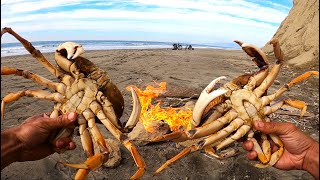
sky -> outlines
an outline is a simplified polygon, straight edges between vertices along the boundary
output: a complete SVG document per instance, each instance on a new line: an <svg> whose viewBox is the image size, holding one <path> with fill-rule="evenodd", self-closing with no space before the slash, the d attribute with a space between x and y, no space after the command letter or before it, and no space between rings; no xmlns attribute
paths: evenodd
<svg viewBox="0 0 320 180"><path fill-rule="evenodd" d="M173 42L198 43L208 44L221 43L232 43L233 40L239 40L259 46L266 44L273 36L283 20L285 19L293 5L291 0L176 0L125 0L121 1L115 0L105 1L93 0L42 0L38 1L32 0L1 0L1 28L6 27L10 27L19 34L30 41L63 40L131 40ZM17 42L9 34L4 34L0 43Z"/></svg>

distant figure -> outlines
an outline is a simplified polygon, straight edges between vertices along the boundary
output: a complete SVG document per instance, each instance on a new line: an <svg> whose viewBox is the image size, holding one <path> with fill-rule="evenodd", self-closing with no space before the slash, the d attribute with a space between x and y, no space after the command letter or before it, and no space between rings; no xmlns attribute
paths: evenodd
<svg viewBox="0 0 320 180"><path fill-rule="evenodd" d="M175 43L173 45L173 49L171 50L182 50L182 45L178 43L179 44Z"/></svg>
<svg viewBox="0 0 320 180"><path fill-rule="evenodd" d="M194 49L191 44L190 46L189 44L188 49L189 50L194 50Z"/></svg>
<svg viewBox="0 0 320 180"><path fill-rule="evenodd" d="M173 49L171 50L177 50L178 48L178 46L175 42L173 45Z"/></svg>
<svg viewBox="0 0 320 180"><path fill-rule="evenodd" d="M193 45L186 45L185 50L193 50L195 49L191 46Z"/></svg>

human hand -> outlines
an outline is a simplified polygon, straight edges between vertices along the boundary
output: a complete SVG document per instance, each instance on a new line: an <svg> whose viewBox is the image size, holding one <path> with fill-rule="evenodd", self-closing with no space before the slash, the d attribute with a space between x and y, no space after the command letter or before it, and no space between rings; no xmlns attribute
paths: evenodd
<svg viewBox="0 0 320 180"><path fill-rule="evenodd" d="M284 152L282 156L279 160L274 166L276 168L285 170L300 169L306 170L316 177L319 177L319 147L319 143L304 133L299 129L291 123L267 122L257 121L253 124L255 128L263 133L268 134L273 134L278 136L283 141L284 147ZM257 153L251 149L253 149L253 144L250 140L243 143L243 147L245 150L250 151L247 155L247 159L253 160L257 158ZM276 152L277 148L272 142L271 145L272 152ZM311 170L314 166L317 170Z"/></svg>
<svg viewBox="0 0 320 180"><path fill-rule="evenodd" d="M21 152L19 157L17 161L22 161L36 160L41 159L53 153L54 153L53 147L60 149L61 148L70 150L75 149L76 145L71 139L70 137L66 137L54 140L53 142L50 142L50 138L54 132L61 128L66 127L72 124L76 121L77 115L76 113L65 114L60 116L56 118L50 118L46 115L39 116L35 116L31 117L26 120L20 125L15 127L15 134L17 139L21 146Z"/></svg>

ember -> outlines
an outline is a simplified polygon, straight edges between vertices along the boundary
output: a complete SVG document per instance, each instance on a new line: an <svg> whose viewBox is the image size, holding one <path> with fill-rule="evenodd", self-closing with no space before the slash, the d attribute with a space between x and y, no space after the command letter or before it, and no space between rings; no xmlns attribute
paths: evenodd
<svg viewBox="0 0 320 180"><path fill-rule="evenodd" d="M153 99L158 97L162 93L166 92L167 86L166 82L157 83L157 87L149 85L144 90L140 90L137 86L133 86L138 94L140 101L142 107L140 116L140 120L145 128L148 132L152 132L156 131L152 127L152 121L163 121L167 123L172 131L177 130L182 127L188 131L191 127L190 123L192 116L192 109L180 108L174 108L170 107L164 108L161 107L161 102L159 102L155 105L151 104Z"/></svg>

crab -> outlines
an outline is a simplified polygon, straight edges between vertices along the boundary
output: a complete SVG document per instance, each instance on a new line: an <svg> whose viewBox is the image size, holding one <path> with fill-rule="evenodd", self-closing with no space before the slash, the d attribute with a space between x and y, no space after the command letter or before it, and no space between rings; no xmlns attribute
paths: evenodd
<svg viewBox="0 0 320 180"><path fill-rule="evenodd" d="M27 70L18 69L9 67L1 67L1 75L15 75L24 77L54 91L50 92L45 90L24 90L6 95L2 100L1 107L2 118L4 120L5 104L15 101L24 96L53 101L56 102L50 116L52 118L56 117L63 113L74 112L78 112L78 118L79 130L82 146L88 158L83 164L73 164L63 163L64 165L79 169L75 175L75 179L85 179L89 172L101 166L108 160L110 152L108 146L96 124L97 118L111 133L118 140L130 151L138 168L137 172L130 179L139 179L144 173L146 165L136 147L125 134L133 128L139 119L141 107L136 91L131 87L131 91L133 100L133 109L130 117L124 127L122 125L119 119L122 115L124 106L124 100L120 91L117 87L110 79L106 72L99 68L93 63L87 59L80 56L84 51L83 47L79 44L72 42L66 42L59 45L55 53L55 58L58 68L54 67L43 55L40 51L34 48L32 44L8 27L2 29L1 36L5 33L9 33L22 43L26 50L35 58L52 74L57 78L59 82L54 82ZM52 140L63 137L67 137L72 135L74 127L69 127L61 130ZM98 145L101 153L94 154L93 142ZM64 149L54 149L59 153L64 152Z"/></svg>
<svg viewBox="0 0 320 180"><path fill-rule="evenodd" d="M284 149L283 143L278 136L271 134L268 135L261 133L262 145L260 145L253 135L260 133L253 128L253 122L258 120L271 121L268 115L276 111L286 104L295 108L301 109L301 117L306 111L307 106L305 102L298 100L285 99L272 103L279 97L297 83L312 76L319 76L319 71L309 71L295 78L291 81L283 86L273 94L267 95L268 88L272 85L278 74L284 61L284 57L277 39L273 39L269 42L273 47L274 53L277 60L270 72L268 61L262 50L250 44L244 43L240 41L233 41L241 46L244 51L248 54L260 69L258 72L251 74L246 74L238 77L219 88L215 89L219 81L227 78L222 76L215 79L202 91L197 101L193 110L193 117L191 121L193 128L187 131L183 130L178 131L155 138L153 142L168 140L173 140L177 142L192 139L199 139L199 141L188 147L175 156L164 163L161 167L156 170L155 175L158 174L171 164L186 155L199 150L203 150L210 155L219 159L223 159L217 152L245 136L254 143L254 150L257 152L260 163L254 165L259 168L265 168L273 165L279 160L283 153ZM270 139L278 146L278 150L271 154Z"/></svg>

